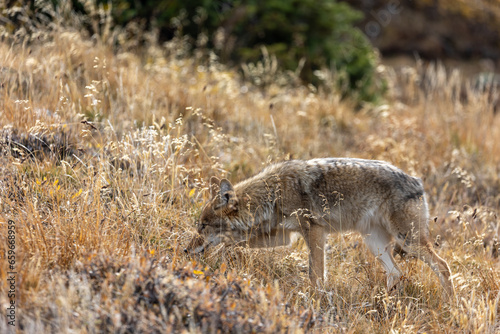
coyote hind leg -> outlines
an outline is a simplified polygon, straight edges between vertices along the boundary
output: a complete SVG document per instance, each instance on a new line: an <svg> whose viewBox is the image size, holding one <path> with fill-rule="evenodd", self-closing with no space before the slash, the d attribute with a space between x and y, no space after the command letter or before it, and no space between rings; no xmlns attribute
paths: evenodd
<svg viewBox="0 0 500 334"><path fill-rule="evenodd" d="M424 262L435 272L439 279L441 284L445 290L449 298L452 298L455 294L455 292L451 276L451 271L447 262L436 253L432 246L431 242L427 240L421 240L418 246L412 244L408 249L408 253L413 256L417 257Z"/></svg>
<svg viewBox="0 0 500 334"><path fill-rule="evenodd" d="M367 245L371 252L383 266L387 276L387 287L388 291L394 288L400 280L402 273L394 261L394 259L390 251L392 248L392 237L386 230L381 227L373 227L364 237L365 244Z"/></svg>
<svg viewBox="0 0 500 334"><path fill-rule="evenodd" d="M411 203L399 214L392 220L404 223L393 226L399 226L399 233L393 233L397 241L398 246L410 256L418 258L424 262L435 272L439 279L449 298L452 298L455 294L454 288L451 276L451 271L447 262L436 253L429 239L427 206L424 199L423 204L419 205ZM412 216L414 219L410 220Z"/></svg>

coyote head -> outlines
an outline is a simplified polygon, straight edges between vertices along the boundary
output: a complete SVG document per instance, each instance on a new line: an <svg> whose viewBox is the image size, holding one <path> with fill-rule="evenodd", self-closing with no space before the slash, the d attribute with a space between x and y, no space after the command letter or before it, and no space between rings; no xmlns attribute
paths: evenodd
<svg viewBox="0 0 500 334"><path fill-rule="evenodd" d="M200 236L194 238L187 247L186 251L194 253L202 253L206 248L223 243L226 245L232 245L240 242L244 242L247 238L246 229L235 226L242 220L239 202L232 184L226 179L219 180L218 178L212 177L210 183L211 198L203 209L199 220L197 224L197 229Z"/></svg>

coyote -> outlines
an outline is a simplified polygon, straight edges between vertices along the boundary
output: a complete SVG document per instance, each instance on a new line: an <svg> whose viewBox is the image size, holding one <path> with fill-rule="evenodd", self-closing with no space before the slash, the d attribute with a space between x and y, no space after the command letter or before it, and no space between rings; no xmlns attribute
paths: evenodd
<svg viewBox="0 0 500 334"><path fill-rule="evenodd" d="M202 211L198 225L199 237L194 238L187 250L198 254L208 247L223 243L227 245L246 245L250 247L273 247L287 245L291 242L293 231L302 235L309 249L309 275L311 282L315 286L324 280L324 253L326 238L329 233L353 230L362 234L366 245L383 266L387 275L387 289L392 289L403 276L392 256L392 246L424 261L437 275L448 296L454 296L454 289L448 264L434 250L429 237L428 225L429 217L426 199L421 179L409 176L399 169L383 161L342 158L325 158L305 161L293 160L271 165L258 174L233 186L227 179L211 178L211 198Z"/></svg>

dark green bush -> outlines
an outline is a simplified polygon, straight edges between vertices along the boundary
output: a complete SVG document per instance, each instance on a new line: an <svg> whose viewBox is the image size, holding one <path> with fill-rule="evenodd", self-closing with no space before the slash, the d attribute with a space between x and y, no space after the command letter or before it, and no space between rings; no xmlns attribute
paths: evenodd
<svg viewBox="0 0 500 334"><path fill-rule="evenodd" d="M285 70L297 70L302 59L306 60L299 76L306 82L319 84L320 80L314 74L317 69L328 68L337 72L336 86L345 88L349 94L363 101L372 101L378 98L385 89L381 80L376 76L375 69L377 61L375 52L365 36L354 24L362 18L362 14L345 3L340 3L334 0L241 0L231 1L209 0L197 0L185 1L179 0L151 1L113 0L115 22L122 26L131 20L145 19L146 24L159 28L161 39L165 40L173 37L177 30L195 40L201 34L208 36L208 46L214 49L222 61L237 64L241 62L256 62L262 55L260 46L265 46L270 53L276 55L281 67Z"/></svg>

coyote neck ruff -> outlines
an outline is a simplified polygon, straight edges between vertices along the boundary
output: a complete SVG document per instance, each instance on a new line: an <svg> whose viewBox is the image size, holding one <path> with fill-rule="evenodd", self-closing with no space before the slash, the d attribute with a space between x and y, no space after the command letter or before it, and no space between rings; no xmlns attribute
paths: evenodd
<svg viewBox="0 0 500 334"><path fill-rule="evenodd" d="M221 243L228 245L238 244L253 247L272 247L290 244L292 231L303 235L310 251L310 277L313 284L321 282L324 275L324 248L327 234L352 230L360 232L369 249L378 259L388 275L388 289L397 284L402 274L392 257L392 246L395 242L396 248L419 258L429 265L437 275L449 296L454 294L450 270L447 263L435 253L429 238L428 225L429 215L422 181L385 162L356 159L327 158L305 161L293 160L271 165L258 174L233 186L228 180L211 179L212 198L202 211L198 231L204 240L201 246L195 247L194 240L191 246L197 252Z"/></svg>

